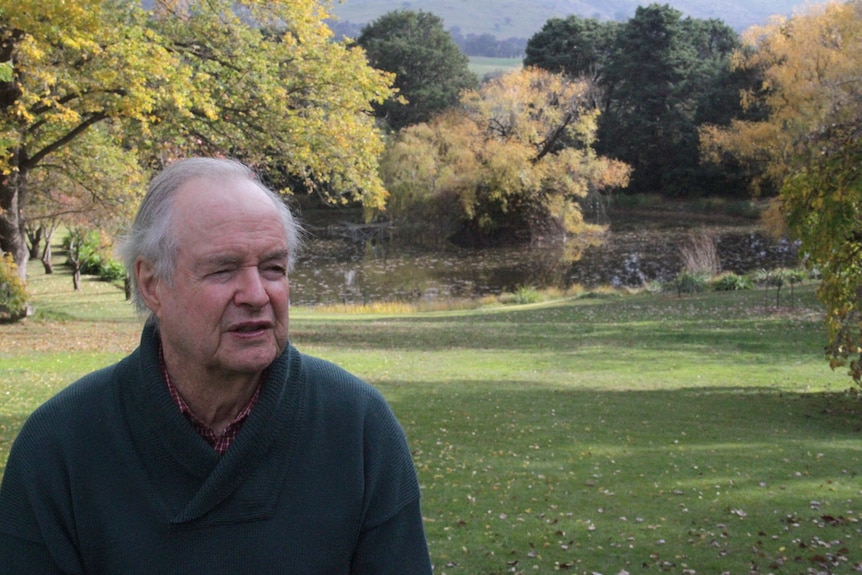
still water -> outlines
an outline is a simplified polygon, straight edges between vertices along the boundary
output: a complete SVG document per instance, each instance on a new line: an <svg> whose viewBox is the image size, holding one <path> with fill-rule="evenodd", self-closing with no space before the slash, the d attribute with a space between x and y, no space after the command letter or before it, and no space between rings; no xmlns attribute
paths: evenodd
<svg viewBox="0 0 862 575"><path fill-rule="evenodd" d="M576 284L589 288L605 285L638 287L653 281L667 281L676 276L682 265L680 249L690 237L691 228L679 228L645 231L625 230L609 231L601 245L586 247L578 261L567 260L560 246L526 246L472 250L451 248L444 251L429 252L400 246L398 240L359 241L317 234L310 239L291 276L291 304L297 306L311 306L319 304L475 298L512 291L523 286L538 288L555 287L564 289ZM795 267L798 261L797 246L785 241L772 241L751 226L710 227L707 232L714 237L721 270L743 273L762 268Z"/></svg>

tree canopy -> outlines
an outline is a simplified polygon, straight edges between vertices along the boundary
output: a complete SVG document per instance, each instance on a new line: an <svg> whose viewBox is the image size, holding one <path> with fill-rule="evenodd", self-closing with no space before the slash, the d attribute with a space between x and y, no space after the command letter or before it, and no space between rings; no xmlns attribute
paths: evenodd
<svg viewBox="0 0 862 575"><path fill-rule="evenodd" d="M392 213L398 215L413 210L429 222L436 222L448 236L467 231L474 240L485 241L499 239L501 233L509 237L570 236L593 229L584 222L580 202L590 194L627 183L628 168L623 164L598 156L593 148L598 112L592 105L591 84L539 69L529 68L507 74L463 95L458 109L402 130L382 161L384 178L392 194ZM415 210L417 204L426 209Z"/></svg>
<svg viewBox="0 0 862 575"><path fill-rule="evenodd" d="M591 78L601 90L596 94L602 110L596 148L602 154L622 160L633 167L631 191L680 196L727 190L732 184L738 187L737 174L730 172L718 174L716 168L705 168L701 165L697 144L697 126L705 119L726 123L739 112L738 93L747 76L728 75L730 56L738 45L737 34L721 21L684 18L681 12L667 5L652 4L638 7L633 17L624 23L604 22L572 16L548 21L543 29L528 41L526 63L574 77Z"/></svg>
<svg viewBox="0 0 862 575"><path fill-rule="evenodd" d="M574 78L584 77L601 84L603 69L609 64L621 24L613 21L602 22L598 20L571 15L566 18L553 18L548 20L540 31L531 37L527 45L524 65L540 67L556 73L563 73Z"/></svg>
<svg viewBox="0 0 862 575"><path fill-rule="evenodd" d="M387 13L365 27L356 42L366 50L369 62L373 67L396 74L394 84L398 91L398 97L393 97L375 106L377 115L385 120L392 129L396 130L409 125L427 121L434 115L456 104L462 90L475 88L478 80L468 67L469 61L444 27L443 22L439 17L430 13L419 11L400 10Z"/></svg>
<svg viewBox="0 0 862 575"><path fill-rule="evenodd" d="M0 80L0 250L12 253L21 271L29 258L24 237L30 210L44 217L52 205L34 206L36 201L52 202L57 190L32 190L39 183L135 205L142 180L138 174L171 158L189 153L237 155L260 167L278 166L331 200L360 199L372 208L384 205L386 194L377 174L377 159L383 144L370 115L372 104L390 97L392 76L369 67L362 51L333 41L325 22L327 5L311 0L157 0L152 11L126 0L77 0L62 3L33 0L0 0L0 60L12 62L12 78ZM102 177L96 167L101 157L103 169L117 170L118 177ZM74 165L69 162L87 153L93 161Z"/></svg>
<svg viewBox="0 0 862 575"><path fill-rule="evenodd" d="M858 382L862 381L862 171L862 29L862 2L855 0L844 3L832 2L788 18L778 18L766 26L752 28L743 36L747 47L735 56L738 67L759 70L764 82L744 94L745 105L764 107L767 116L759 121L734 121L728 128L708 127L701 132L702 142L715 159L728 152L752 166L753 172L761 174L755 184L772 183L779 188L778 204L791 234L799 239L809 265L823 274L819 294L826 306L829 341L826 351L834 367L849 364L851 376Z"/></svg>

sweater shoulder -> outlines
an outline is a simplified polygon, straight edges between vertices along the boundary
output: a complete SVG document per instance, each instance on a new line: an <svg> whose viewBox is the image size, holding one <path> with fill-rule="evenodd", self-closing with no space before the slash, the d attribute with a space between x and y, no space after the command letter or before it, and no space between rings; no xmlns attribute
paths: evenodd
<svg viewBox="0 0 862 575"><path fill-rule="evenodd" d="M114 375L118 364L112 364L83 376L60 391L35 410L34 414L44 411L58 411L63 412L67 406L76 406L93 402L98 402L108 394L109 390L114 384L115 380Z"/></svg>
<svg viewBox="0 0 862 575"><path fill-rule="evenodd" d="M338 396L345 394L373 402L385 402L381 393L374 387L359 377L330 361L300 353L303 375L318 390L330 392Z"/></svg>
<svg viewBox="0 0 862 575"><path fill-rule="evenodd" d="M327 414L328 421L339 420L346 426L353 425L363 433L401 433L400 426L391 407L380 390L356 375L330 361L301 353L301 377L309 402L308 406Z"/></svg>

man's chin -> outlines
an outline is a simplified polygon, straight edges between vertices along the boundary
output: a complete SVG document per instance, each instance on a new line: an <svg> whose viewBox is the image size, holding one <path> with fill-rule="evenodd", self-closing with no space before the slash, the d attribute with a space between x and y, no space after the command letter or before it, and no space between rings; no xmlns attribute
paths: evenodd
<svg viewBox="0 0 862 575"><path fill-rule="evenodd" d="M245 350L230 357L225 358L223 365L230 371L239 374L256 375L266 370L274 360L278 357L279 353L274 346L268 346L268 349L263 349Z"/></svg>

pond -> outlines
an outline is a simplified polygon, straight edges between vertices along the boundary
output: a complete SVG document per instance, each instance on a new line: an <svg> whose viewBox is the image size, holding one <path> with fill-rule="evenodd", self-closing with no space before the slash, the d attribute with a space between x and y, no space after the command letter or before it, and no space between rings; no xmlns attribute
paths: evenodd
<svg viewBox="0 0 862 575"><path fill-rule="evenodd" d="M477 298L513 291L522 286L566 289L577 283L589 289L605 285L639 287L654 281L664 282L673 279L682 268L681 247L691 240L692 234L707 234L714 239L721 270L745 273L762 268L795 267L798 261L797 245L784 241L774 241L761 232L755 223L748 221L726 224L694 223L684 215L678 221L653 225L612 224L601 244L584 248L580 258L575 261L568 259L560 245L504 247L477 250L452 248L431 252L404 246L396 240L377 239L373 240L351 239L344 234L327 233L325 228L317 229L311 237L291 276L291 305L310 306L321 304Z"/></svg>

